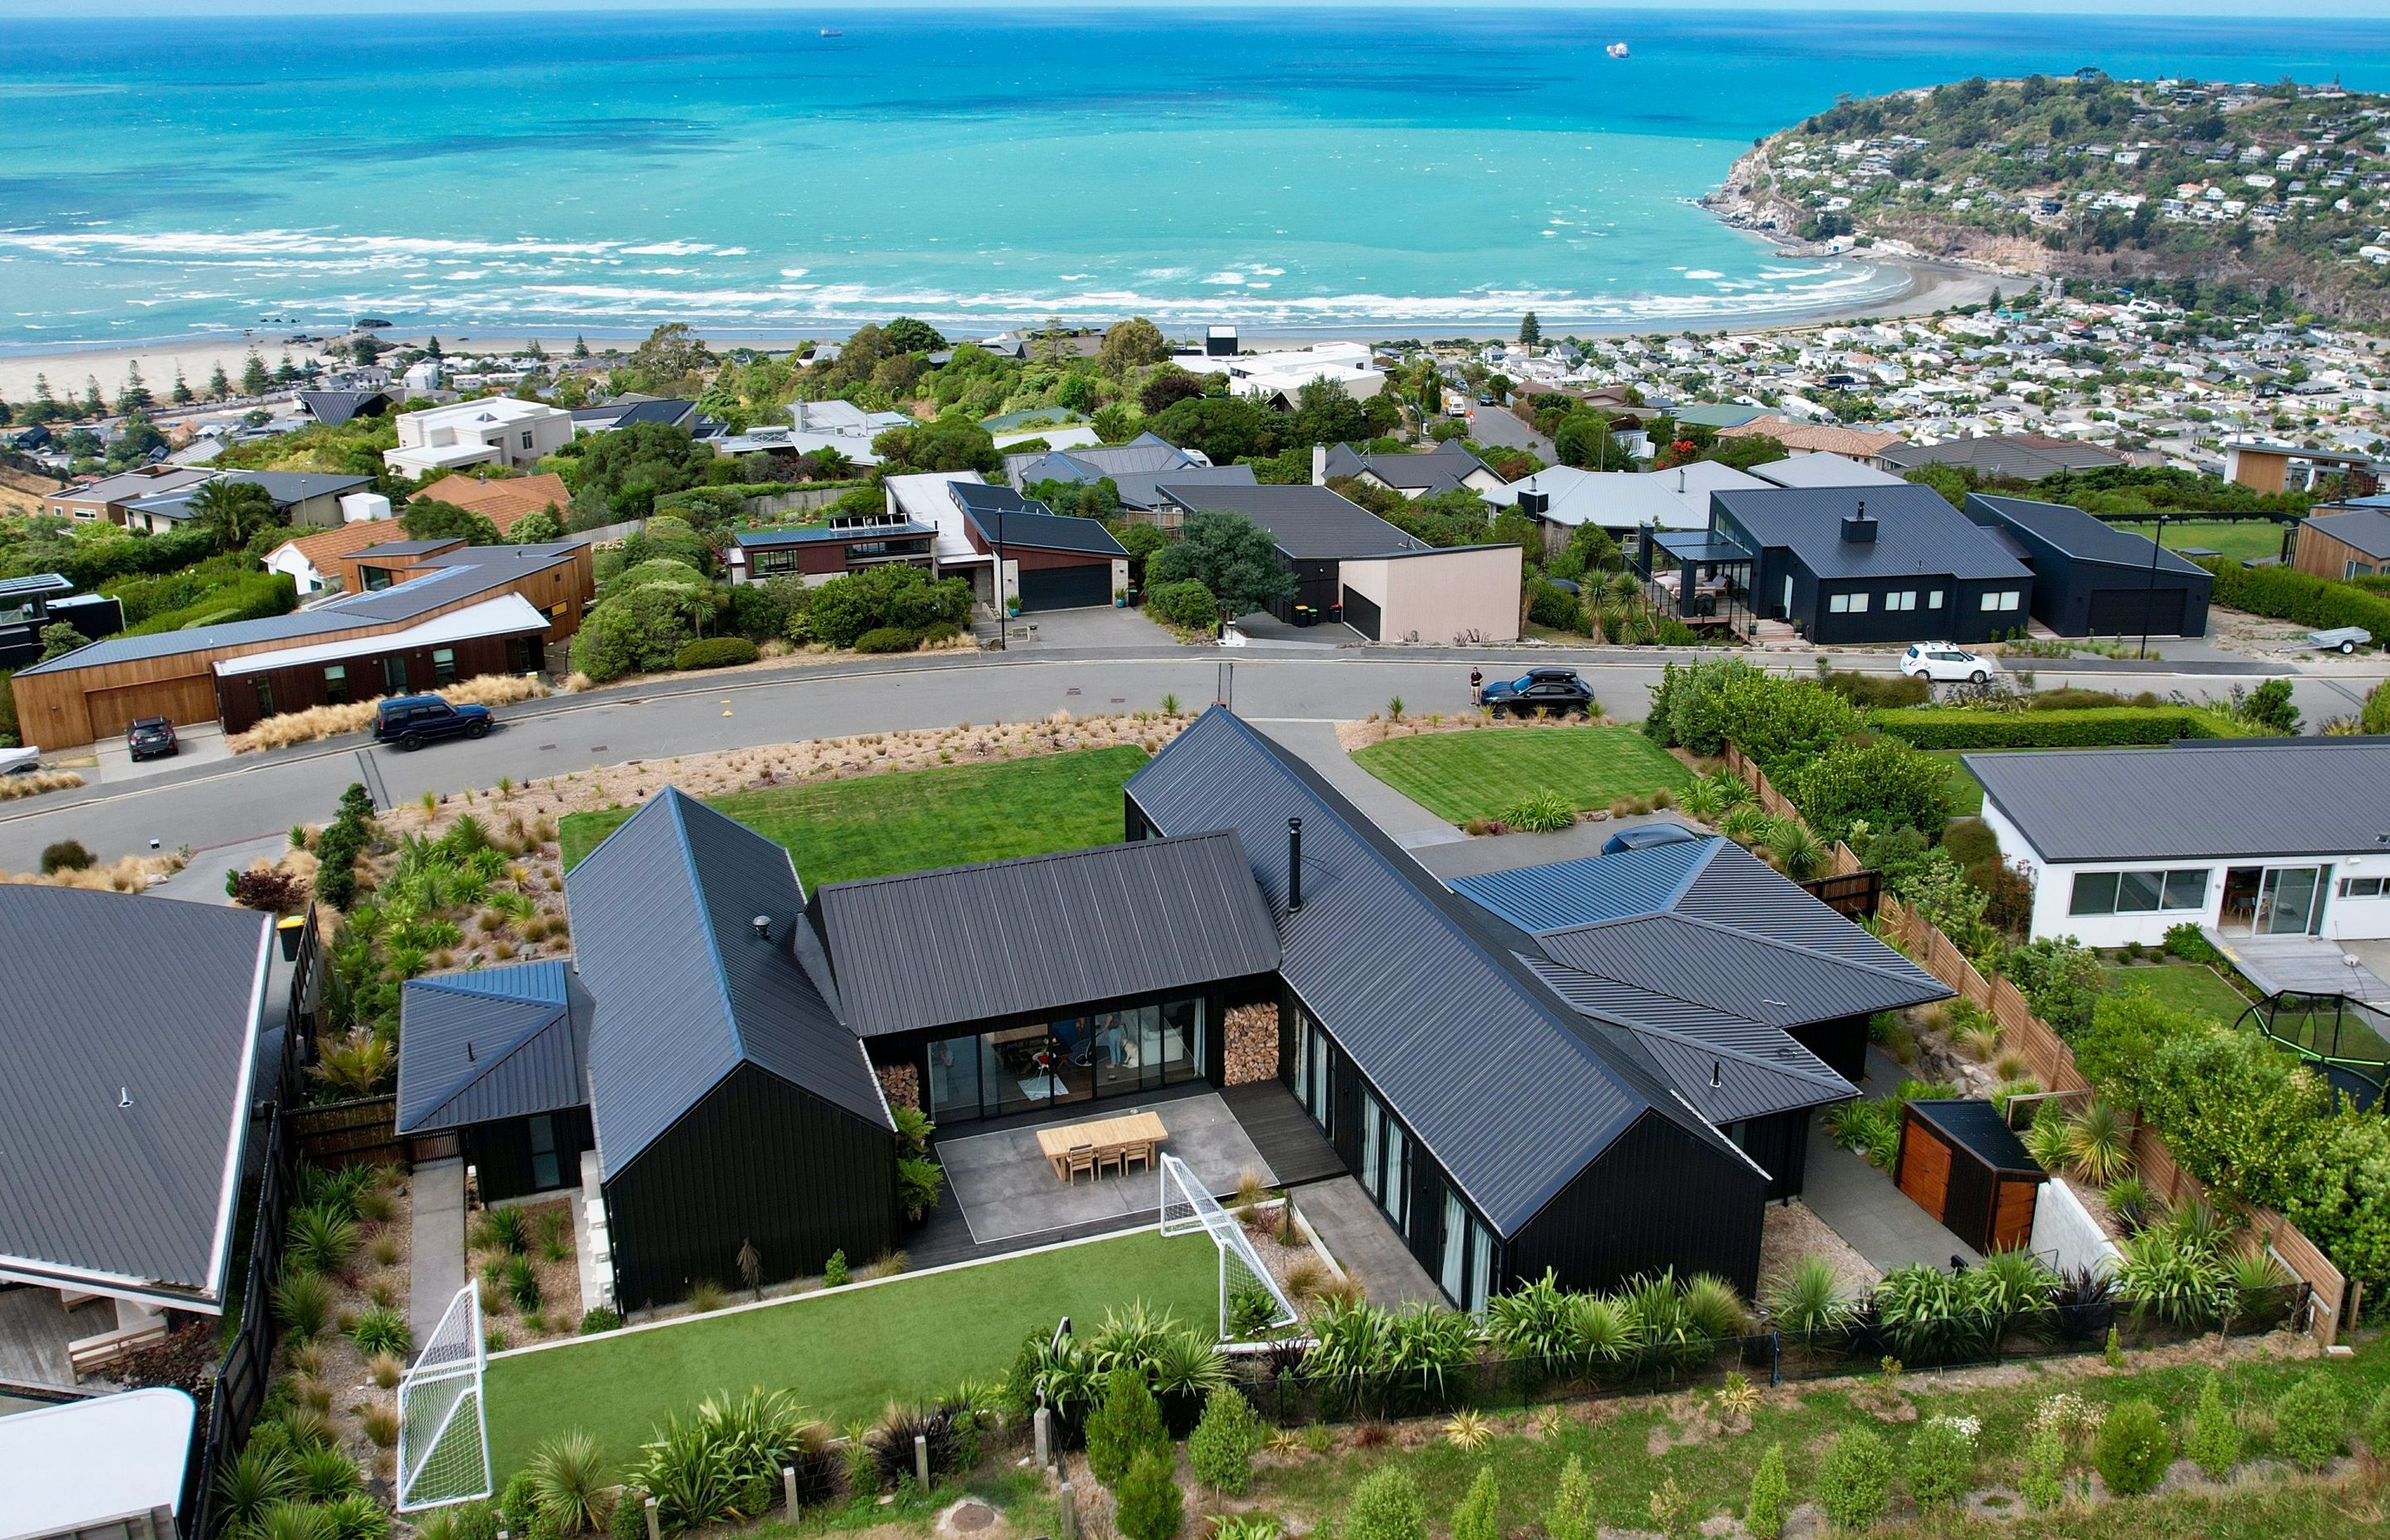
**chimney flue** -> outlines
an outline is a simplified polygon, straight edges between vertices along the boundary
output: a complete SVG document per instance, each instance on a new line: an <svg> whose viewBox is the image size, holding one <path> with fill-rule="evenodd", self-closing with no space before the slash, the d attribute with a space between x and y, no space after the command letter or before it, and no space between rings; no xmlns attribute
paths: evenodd
<svg viewBox="0 0 2390 1540"><path fill-rule="evenodd" d="M756 935L761 939L769 940L771 932L771 920L767 915L759 914L752 917L750 923Z"/></svg>
<svg viewBox="0 0 2390 1540"><path fill-rule="evenodd" d="M1288 894L1288 911L1290 915L1299 912L1303 906L1302 881L1302 821L1300 817L1290 817L1288 821L1289 862Z"/></svg>

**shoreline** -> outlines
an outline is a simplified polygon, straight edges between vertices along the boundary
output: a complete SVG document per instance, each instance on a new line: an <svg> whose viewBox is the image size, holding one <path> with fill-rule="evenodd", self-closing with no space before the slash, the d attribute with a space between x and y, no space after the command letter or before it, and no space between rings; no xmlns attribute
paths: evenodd
<svg viewBox="0 0 2390 1540"><path fill-rule="evenodd" d="M150 392L164 406L178 366L196 391L219 363L236 381L252 347L272 367L286 351L301 366L322 353L316 345L285 342L284 337L228 327L222 332L126 341L0 345L0 398L19 406L33 399L36 376L46 375L52 391L60 401L79 397L91 379L110 403L135 362ZM2031 276L1999 273L1985 267L1906 256L1847 253L1839 259L1901 270L1906 279L1898 292L1867 301L1737 315L1729 312L1685 320L1549 323L1551 336L1607 337L1695 332L1793 332L1865 318L1899 318L1983 302L1994 289L2032 283ZM1404 333L1426 339L1504 340L1515 335L1515 327L1417 321L1391 324L1266 325L1240 334L1242 346L1285 346L1331 340L1375 340ZM448 333L444 344L462 353L509 352L533 339L560 357L579 334L597 346L636 344L653 327L629 322L612 326L575 324L535 330L515 326ZM814 329L691 325L717 351L742 346L782 352L801 341L838 341L862 323L841 319ZM948 334L958 341L994 335L1002 326L981 322L956 326ZM430 328L392 328L387 335L399 341L419 341ZM1785 260L1818 260L1813 254L1787 252Z"/></svg>

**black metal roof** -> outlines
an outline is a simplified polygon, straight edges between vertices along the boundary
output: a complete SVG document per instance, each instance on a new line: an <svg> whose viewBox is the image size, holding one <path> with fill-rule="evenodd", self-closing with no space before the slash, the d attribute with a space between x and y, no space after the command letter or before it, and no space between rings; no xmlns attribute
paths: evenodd
<svg viewBox="0 0 2390 1540"><path fill-rule="evenodd" d="M1586 1027L1544 990L1525 965L1499 945L1483 913L1445 890L1307 765L1221 707L1212 708L1128 781L1127 796L1162 832L1234 828L1280 926L1280 974L1485 1219L1504 1235L1513 1235L1640 1117L1656 1111L1733 1160L1742 1159L1677 1094L1648 1058ZM1286 915L1289 817L1304 818L1303 909Z"/></svg>
<svg viewBox="0 0 2390 1540"><path fill-rule="evenodd" d="M122 893L29 885L0 885L0 1055L8 1069L0 1078L0 1270L151 1289L196 1303L221 1301L229 1254L271 946L272 917L247 909Z"/></svg>
<svg viewBox="0 0 2390 1540"><path fill-rule="evenodd" d="M2073 507L2012 497L1969 494L1965 510L1980 526L2012 529L2029 542L2037 541L2075 559L2126 568L2145 574L2151 571L2154 555L2158 570L2173 575L2192 577L2204 585L2211 575L2181 556L2163 548L2147 537L2119 528Z"/></svg>
<svg viewBox="0 0 2390 1540"><path fill-rule="evenodd" d="M377 415L389 404L389 397L381 391L338 390L334 391L302 391L297 393L299 402L317 422L328 425L342 425L361 414Z"/></svg>
<svg viewBox="0 0 2390 1540"><path fill-rule="evenodd" d="M1219 831L828 885L815 898L849 1026L865 1036L983 1020L1268 973L1280 960L1278 932L1235 831Z"/></svg>
<svg viewBox="0 0 2390 1540"><path fill-rule="evenodd" d="M1165 478L1157 488L1158 496L1188 511L1225 511L1240 513L1270 534L1279 550L1294 560L1328 560L1378 556L1433 548L1424 543L1328 488L1307 484L1267 484L1242 486L1173 482Z"/></svg>
<svg viewBox="0 0 2390 1540"><path fill-rule="evenodd" d="M568 967L560 961L536 961L410 981L403 990L396 1126L400 1134L445 1129L583 1105L588 1099L584 1072L591 999Z"/></svg>
<svg viewBox="0 0 2390 1540"><path fill-rule="evenodd" d="M565 880L578 967L596 1002L587 1048L590 1101L602 1172L610 1180L741 1063L752 1063L879 1128L893 1125L860 1041L840 1020L826 958L803 917L805 895L788 853L770 841L668 786L575 866Z"/></svg>
<svg viewBox="0 0 2390 1540"><path fill-rule="evenodd" d="M2390 744L2378 739L2188 740L2170 747L1966 754L1961 762L1985 789L1987 806L2019 832L2043 860L2063 863L2390 853Z"/></svg>
<svg viewBox="0 0 2390 1540"><path fill-rule="evenodd" d="M1907 1104L1908 1110L1993 1171L2040 1175L2046 1171L2035 1159L1993 1103L1978 1098L1913 1100Z"/></svg>
<svg viewBox="0 0 2390 1540"><path fill-rule="evenodd" d="M991 545L1054 550L1125 558L1128 553L1098 519L1054 515L1044 503L1026 497L1009 486L963 481L947 482L952 498Z"/></svg>
<svg viewBox="0 0 2390 1540"><path fill-rule="evenodd" d="M2029 580L2030 572L1996 540L1928 486L1897 486L1730 489L1712 493L1713 522L1720 510L1731 516L1761 546L1788 548L1818 577L1832 580L1943 575L1964 580ZM1862 508L1877 521L1875 538L1865 543L1843 539L1843 521Z"/></svg>

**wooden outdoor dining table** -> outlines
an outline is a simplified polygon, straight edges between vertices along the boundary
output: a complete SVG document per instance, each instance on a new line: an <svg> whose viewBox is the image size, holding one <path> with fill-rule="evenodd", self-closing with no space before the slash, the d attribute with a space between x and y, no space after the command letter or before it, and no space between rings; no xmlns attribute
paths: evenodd
<svg viewBox="0 0 2390 1540"><path fill-rule="evenodd" d="M1099 1156L1137 1146L1161 1145L1168 1136L1159 1114L1144 1111L1078 1124L1037 1130L1036 1137L1041 1151L1050 1162L1059 1179L1068 1181L1067 1159L1074 1150L1090 1149Z"/></svg>

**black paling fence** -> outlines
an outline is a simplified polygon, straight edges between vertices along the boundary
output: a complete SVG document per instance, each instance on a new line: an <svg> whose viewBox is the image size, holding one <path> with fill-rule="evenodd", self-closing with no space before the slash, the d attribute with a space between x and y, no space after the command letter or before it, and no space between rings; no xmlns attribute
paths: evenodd
<svg viewBox="0 0 2390 1540"><path fill-rule="evenodd" d="M1754 1384L1782 1384L1879 1371L1886 1358L1897 1359L1905 1372L1955 1369L2101 1353L2112 1326L2127 1347L2152 1346L2201 1335L2258 1336L2297 1321L2311 1290L2295 1282L2255 1294L2199 1332L2137 1317L2130 1306L2105 1300L2024 1313L1995 1336L1984 1321L1952 1320L1910 1327L1867 1319L1838 1328L1807 1332L1765 1331L1639 1348L1621 1357L1487 1358L1449 1366L1333 1374L1306 1372L1303 1344L1294 1341L1231 1358L1231 1379L1265 1419L1282 1427L1438 1415L1468 1408L1490 1411L1717 1386L1738 1371Z"/></svg>
<svg viewBox="0 0 2390 1540"><path fill-rule="evenodd" d="M218 1366L195 1426L179 1512L186 1518L181 1532L194 1540L208 1540L216 1527L217 1475L238 1457L263 1405L272 1377L272 1359L277 1335L271 1290L278 1273L295 1176L280 1107L269 1105L249 1261L240 1299L239 1318Z"/></svg>

